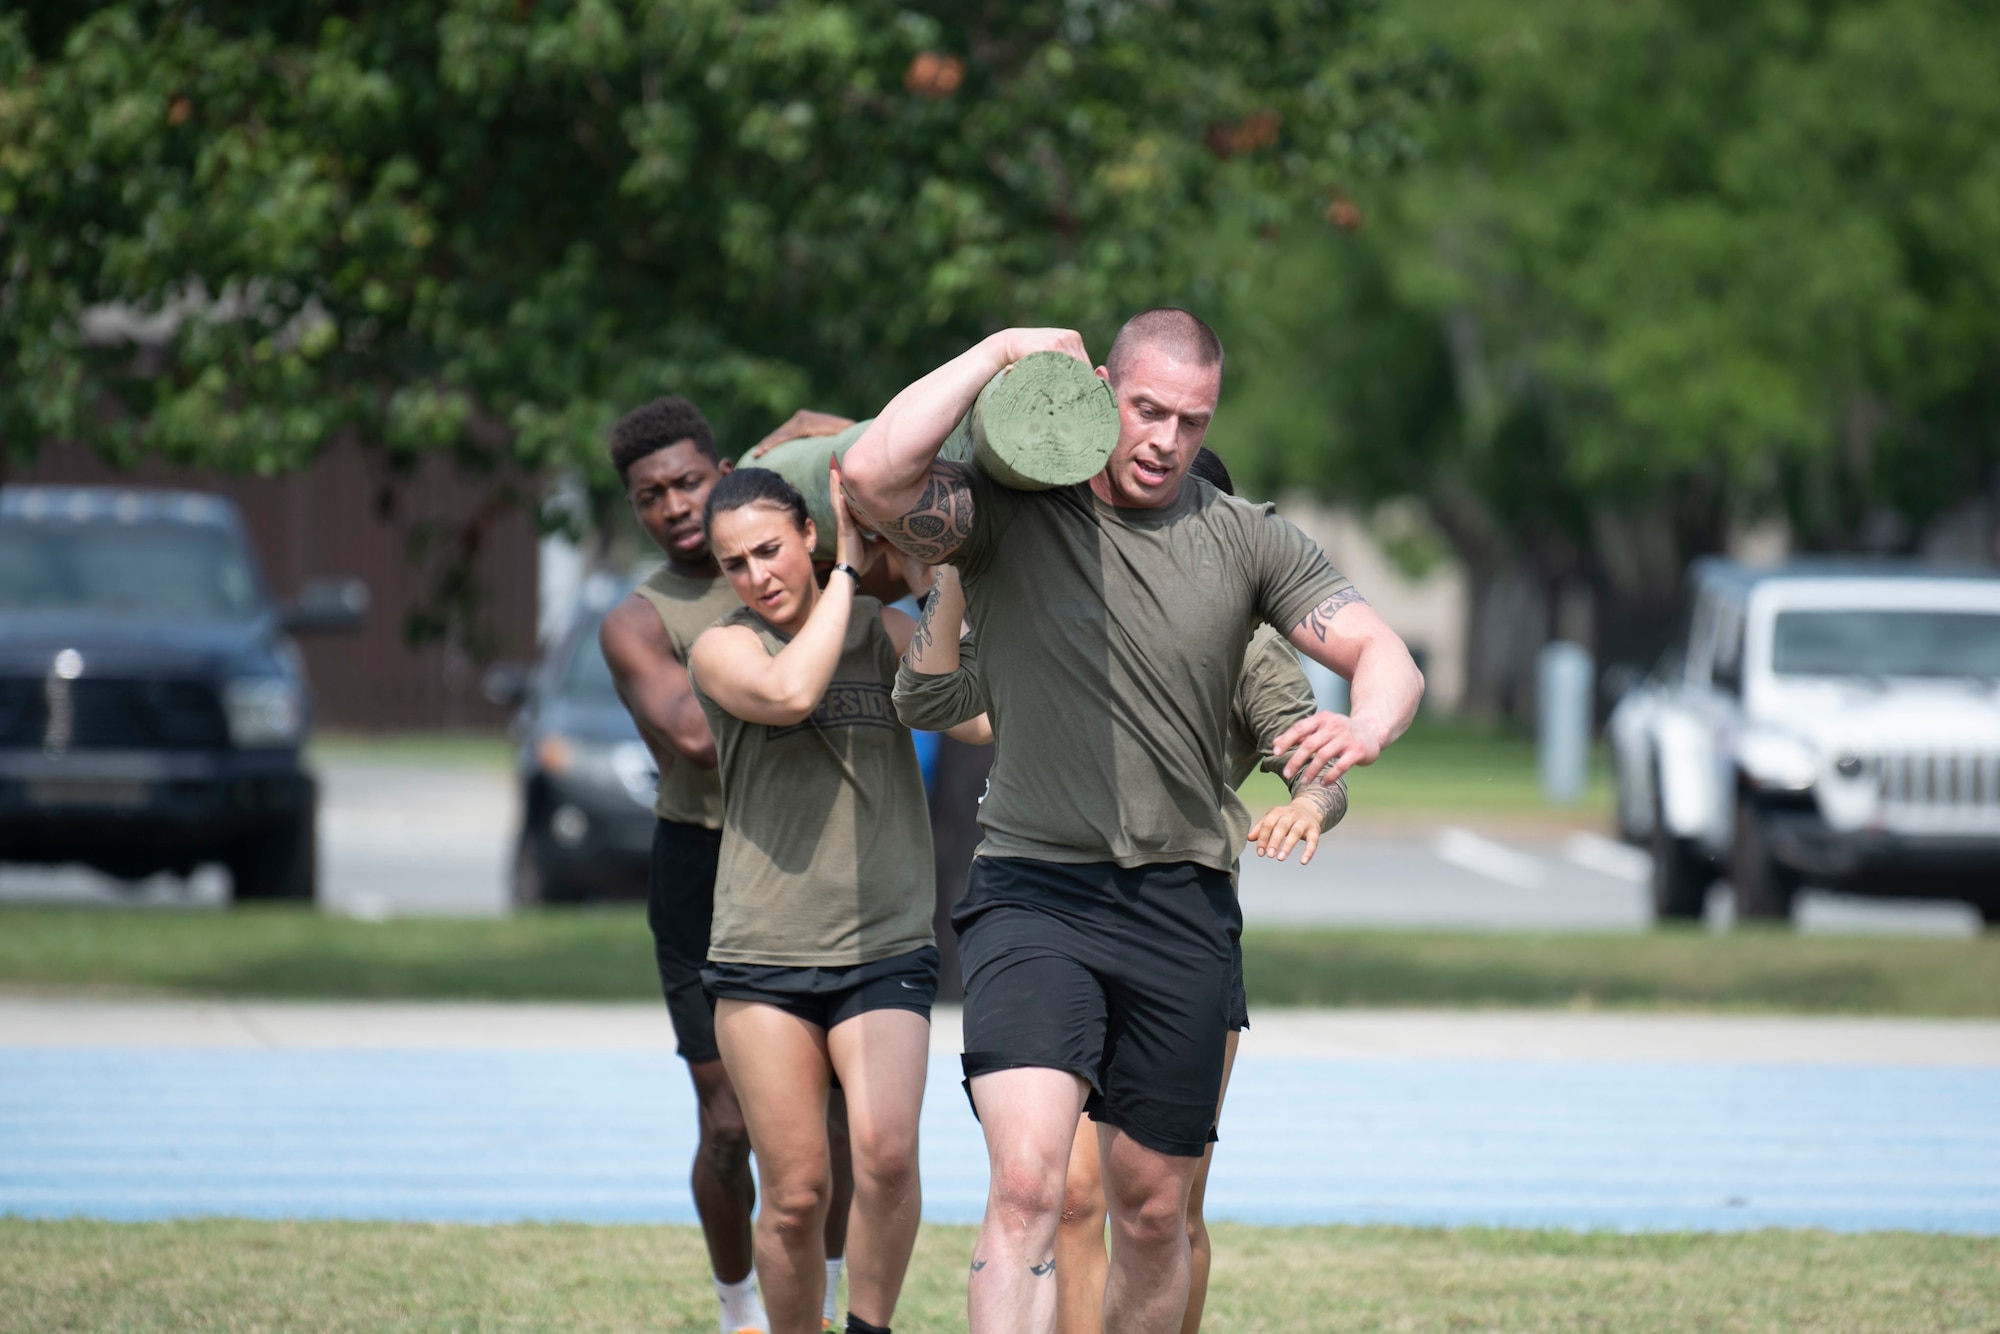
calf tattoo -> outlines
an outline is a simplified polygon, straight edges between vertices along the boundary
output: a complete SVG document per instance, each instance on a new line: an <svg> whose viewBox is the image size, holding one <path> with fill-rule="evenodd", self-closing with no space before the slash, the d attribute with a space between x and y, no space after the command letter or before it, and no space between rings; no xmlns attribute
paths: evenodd
<svg viewBox="0 0 2000 1334"><path fill-rule="evenodd" d="M986 1266L988 1262L983 1259L974 1259L971 1263L970 1268L972 1273L977 1273L983 1270Z"/></svg>
<svg viewBox="0 0 2000 1334"><path fill-rule="evenodd" d="M1358 603L1366 605L1366 600L1356 588L1348 587L1328 597L1306 614L1300 625L1324 644L1331 623L1335 616L1348 605Z"/></svg>
<svg viewBox="0 0 2000 1334"><path fill-rule="evenodd" d="M1029 1267L1031 1274L1037 1277L1043 1277L1053 1273L1056 1267L1056 1261L1052 1258L1041 1264L1030 1263Z"/></svg>
<svg viewBox="0 0 2000 1334"><path fill-rule="evenodd" d="M942 460L933 463L923 491L914 505L903 516L877 521L877 530L901 551L929 564L941 563L958 549L970 534L973 517L973 502L967 466Z"/></svg>

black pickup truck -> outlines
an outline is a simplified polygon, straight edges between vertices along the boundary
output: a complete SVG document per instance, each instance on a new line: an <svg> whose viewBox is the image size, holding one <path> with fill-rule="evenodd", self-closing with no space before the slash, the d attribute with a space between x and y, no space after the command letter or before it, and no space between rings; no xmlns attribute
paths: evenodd
<svg viewBox="0 0 2000 1334"><path fill-rule="evenodd" d="M81 863L126 880L218 862L230 871L236 898L313 899L316 886L316 788L300 757L310 718L310 693L293 632L353 628L366 610L367 589L355 580L312 580L296 601L280 605L269 596L239 514L227 499L199 493L109 487L0 487L0 862Z"/></svg>

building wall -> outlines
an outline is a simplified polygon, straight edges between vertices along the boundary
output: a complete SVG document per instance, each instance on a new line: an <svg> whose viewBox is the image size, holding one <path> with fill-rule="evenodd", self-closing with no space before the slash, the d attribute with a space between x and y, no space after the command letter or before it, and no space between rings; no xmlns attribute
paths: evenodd
<svg viewBox="0 0 2000 1334"><path fill-rule="evenodd" d="M1412 579L1396 567L1360 517L1350 510L1329 507L1295 494L1282 500L1279 510L1319 544L1338 569L1347 576L1393 629L1403 636L1424 666L1427 686L1424 706L1428 711L1449 712L1459 708L1465 694L1467 592L1462 572L1455 561L1446 561L1421 579Z"/></svg>
<svg viewBox="0 0 2000 1334"><path fill-rule="evenodd" d="M357 730L502 727L507 715L479 697L480 667L463 651L436 643L414 650L404 639L405 619L422 604L428 576L411 555L411 534L426 521L456 521L473 514L488 500L484 489L454 474L447 460L432 458L406 479L391 477L356 446L333 447L305 472L277 478L245 478L166 467L150 461L129 472L115 471L85 449L51 446L29 467L12 469L4 480L13 483L144 485L196 490L228 496L242 509L275 597L289 598L311 577L352 576L367 582L372 604L362 629L351 633L301 636L322 727ZM531 516L514 506L493 516L474 563L484 600L480 615L500 658L528 658L534 653L537 606L537 538Z"/></svg>

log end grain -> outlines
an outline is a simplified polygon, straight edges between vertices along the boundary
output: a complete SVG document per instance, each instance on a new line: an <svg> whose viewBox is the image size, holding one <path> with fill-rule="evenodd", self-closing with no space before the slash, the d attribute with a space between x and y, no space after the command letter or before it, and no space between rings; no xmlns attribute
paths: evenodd
<svg viewBox="0 0 2000 1334"><path fill-rule="evenodd" d="M1118 415L1112 391L1087 365L1067 355L1054 351L1033 353L1002 372L981 391L970 418L978 464L1000 483L1021 490L1042 490L1084 482L1102 470L1118 440Z"/></svg>

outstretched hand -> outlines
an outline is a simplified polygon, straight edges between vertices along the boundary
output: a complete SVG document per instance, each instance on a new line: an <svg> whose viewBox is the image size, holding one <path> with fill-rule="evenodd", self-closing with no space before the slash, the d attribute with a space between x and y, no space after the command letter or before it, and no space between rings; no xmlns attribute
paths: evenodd
<svg viewBox="0 0 2000 1334"><path fill-rule="evenodd" d="M1370 727L1355 722L1349 715L1320 711L1294 724L1274 740L1271 753L1279 756L1292 752L1281 773L1289 784L1300 779L1329 784L1355 766L1371 764L1380 756L1383 742Z"/></svg>
<svg viewBox="0 0 2000 1334"><path fill-rule="evenodd" d="M855 424L853 420L837 415L799 409L786 421L751 447L745 456L746 460L757 460L778 446L799 438L820 437L837 434Z"/></svg>
<svg viewBox="0 0 2000 1334"><path fill-rule="evenodd" d="M1315 855L1320 837L1322 813L1297 800L1268 810L1250 830L1246 841L1256 845L1257 857L1286 861L1294 846L1304 842L1300 865L1308 865Z"/></svg>

